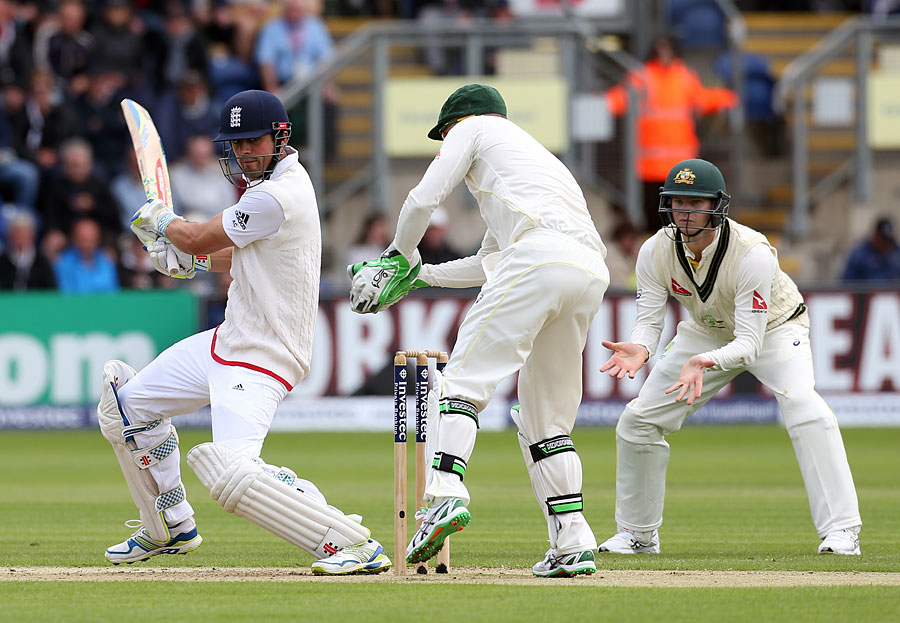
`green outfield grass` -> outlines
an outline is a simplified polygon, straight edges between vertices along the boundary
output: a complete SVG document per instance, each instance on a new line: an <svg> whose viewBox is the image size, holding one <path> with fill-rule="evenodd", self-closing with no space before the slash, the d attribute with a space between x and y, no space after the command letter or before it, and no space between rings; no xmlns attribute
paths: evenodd
<svg viewBox="0 0 900 623"><path fill-rule="evenodd" d="M292 620L308 614L324 620L412 620L446 607L463 621L522 619L522 608L538 608L531 617L571 620L808 621L900 621L900 590L894 587L625 589L578 586L576 581L536 586L484 586L441 584L351 584L332 579L325 583L0 582L0 620L109 620L112 613L173 608L177 621ZM664 526L660 531L663 553L658 556L600 556L598 567L609 569L854 571L900 572L900 429L846 429L844 435L863 513L862 557L819 556L802 483L786 431L775 427L689 427L668 439L672 445ZM121 522L137 516L108 443L96 431L0 432L0 568L23 566L104 566L103 550L131 533ZM453 539L452 566L527 568L542 557L547 547L545 525L531 490L514 432L480 434L467 474L473 519L468 529ZM346 512L358 512L392 555L392 446L390 434L314 434L271 434L262 455L271 463L287 465L322 488L331 502ZM204 540L202 548L186 556L154 558L142 567L308 567L311 557L248 522L224 513L185 466L184 478ZM573 436L583 462L586 515L600 541L613 533L615 446L613 429L578 429ZM182 449L210 439L207 432L182 431ZM356 599L362 611L338 617L335 606Z"/></svg>

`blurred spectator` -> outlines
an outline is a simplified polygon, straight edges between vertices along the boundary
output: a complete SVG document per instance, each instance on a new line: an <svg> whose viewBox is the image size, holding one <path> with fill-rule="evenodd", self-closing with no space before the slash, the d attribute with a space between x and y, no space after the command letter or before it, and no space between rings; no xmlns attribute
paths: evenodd
<svg viewBox="0 0 900 623"><path fill-rule="evenodd" d="M438 264L458 259L464 255L451 246L447 239L449 228L449 219L445 209L439 206L433 212L427 228L418 247L423 264Z"/></svg>
<svg viewBox="0 0 900 623"><path fill-rule="evenodd" d="M218 106L213 105L205 79L202 74L194 70L189 70L183 74L176 90L169 90L161 98L153 114L169 163L174 163L184 155L187 143L191 136L201 134L211 138L217 133L220 111Z"/></svg>
<svg viewBox="0 0 900 623"><path fill-rule="evenodd" d="M611 244L607 244L607 252L606 263L610 273L610 288L635 291L637 286L635 270L638 252L641 245L641 236L631 223L626 221L621 223L613 230Z"/></svg>
<svg viewBox="0 0 900 623"><path fill-rule="evenodd" d="M849 255L843 276L844 281L891 281L900 280L900 246L896 240L894 227L892 221L885 216L878 219L870 237L858 244Z"/></svg>
<svg viewBox="0 0 900 623"><path fill-rule="evenodd" d="M156 70L155 83L157 89L173 88L180 83L187 71L199 72L205 79L207 71L207 59L206 46L201 36L197 31L183 2L179 0L168 0L165 4L165 15L162 31L148 33L147 46L154 59L154 65Z"/></svg>
<svg viewBox="0 0 900 623"><path fill-rule="evenodd" d="M120 103L124 95L123 89L126 83L125 75L106 65L104 60L99 59L89 72L90 89L77 100L76 106L82 128L82 134L93 147L93 157L99 174L106 179L110 179L120 172L125 166L121 156L123 145L130 143L130 137Z"/></svg>
<svg viewBox="0 0 900 623"><path fill-rule="evenodd" d="M36 63L40 68L52 70L60 86L74 96L80 95L88 89L87 70L93 53L94 37L85 30L86 12L84 3L80 0L60 0L55 18L47 21L39 28L35 36L34 49Z"/></svg>
<svg viewBox="0 0 900 623"><path fill-rule="evenodd" d="M235 203L237 199L235 189L223 176L212 142L208 136L195 136L189 137L185 157L171 168L170 176L177 213L193 221L207 221Z"/></svg>
<svg viewBox="0 0 900 623"><path fill-rule="evenodd" d="M75 221L83 217L90 217L99 223L103 231L105 243L115 245L115 238L121 230L120 220L117 208L106 183L92 173L93 167L92 151L90 145L81 139L73 139L64 145L61 151L61 171L57 173L50 183L42 186L39 196L39 211L44 221L45 229L67 235ZM54 249L47 249L48 257Z"/></svg>
<svg viewBox="0 0 900 623"><path fill-rule="evenodd" d="M162 280L172 280L157 271L153 266L149 256L139 239L129 231L120 237L120 255L118 269L118 280L123 288L144 290L163 286Z"/></svg>
<svg viewBox="0 0 900 623"><path fill-rule="evenodd" d="M29 90L20 107L8 110L9 118L14 130L12 146L20 157L35 163L43 173L58 165L59 160L59 150L64 142L78 135L80 131L79 120L71 107L65 105L61 90L57 87L52 74L46 71L36 70L30 78Z"/></svg>
<svg viewBox="0 0 900 623"><path fill-rule="evenodd" d="M700 146L694 118L695 114L711 114L737 105L737 95L728 89L704 87L695 71L687 66L680 57L673 41L666 37L659 37L654 42L650 57L640 69L629 73L625 80L636 90L639 104L638 117L638 175L644 184L644 231L655 232L660 226L658 211L659 189L673 163L699 156ZM623 84L608 90L606 97L610 110L617 115L625 114L628 104L628 90Z"/></svg>
<svg viewBox="0 0 900 623"><path fill-rule="evenodd" d="M72 225L71 246L61 253L54 266L60 292L81 294L114 292L120 289L115 265L100 248L101 236L101 229L99 224L91 218L80 218Z"/></svg>
<svg viewBox="0 0 900 623"><path fill-rule="evenodd" d="M91 31L94 39L93 54L95 58L103 59L107 67L121 74L131 83L137 86L145 86L141 83L144 78L144 24L133 12L132 3L127 0L99 0L100 11L99 17Z"/></svg>
<svg viewBox="0 0 900 623"><path fill-rule="evenodd" d="M34 211L39 183L39 173L36 166L19 155L15 147L11 115L6 104L8 98L4 97L4 101L0 103L0 206L4 199L10 200L27 209ZM4 95L13 94L18 101L22 102L22 92L18 87L8 86L4 91Z"/></svg>
<svg viewBox="0 0 900 623"><path fill-rule="evenodd" d="M118 211L123 231L128 233L131 219L135 212L146 200L146 196L138 164L130 142L122 156L126 168L113 179L110 184L110 193L114 197Z"/></svg>
<svg viewBox="0 0 900 623"><path fill-rule="evenodd" d="M344 265L350 265L380 256L392 241L387 218L383 213L377 212L369 215L365 220L359 235L354 243L348 248L344 257Z"/></svg>
<svg viewBox="0 0 900 623"><path fill-rule="evenodd" d="M16 5L9 0L0 0L0 85L7 85L16 83L24 84L31 71L32 65L32 44L23 23L16 19Z"/></svg>
<svg viewBox="0 0 900 623"><path fill-rule="evenodd" d="M56 282L53 270L47 259L40 254L36 246L37 226L34 218L28 211L17 211L11 219L8 226L6 250L0 255L0 290L12 290L19 291L41 289L56 289Z"/></svg>
<svg viewBox="0 0 900 623"><path fill-rule="evenodd" d="M283 15L270 20L260 32L256 54L264 89L275 93L285 83L308 76L319 64L333 57L334 47L331 37L324 22L320 16L322 8L320 0L285 0ZM338 92L333 82L323 86L324 110L324 143L326 160L332 160L336 154L334 150L337 143L336 121ZM306 110L306 100L289 112L293 123L291 145L307 145Z"/></svg>
<svg viewBox="0 0 900 623"><path fill-rule="evenodd" d="M263 14L263 6L255 1L241 4L216 3L206 20L202 22L206 39L210 42L207 53L209 61L209 84L218 101L224 101L236 93L245 90L262 88L255 57L255 44Z"/></svg>

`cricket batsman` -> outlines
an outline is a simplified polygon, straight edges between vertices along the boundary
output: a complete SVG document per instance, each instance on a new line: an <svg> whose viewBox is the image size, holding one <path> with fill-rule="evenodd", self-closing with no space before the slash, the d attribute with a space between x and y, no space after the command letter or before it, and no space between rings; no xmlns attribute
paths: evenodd
<svg viewBox="0 0 900 623"><path fill-rule="evenodd" d="M807 308L794 282L779 267L776 251L763 235L727 217L730 199L719 168L699 158L676 163L661 189L659 210L664 226L641 247L637 261L637 320L629 342L602 344L614 352L600 370L620 379L633 376L656 351L663 327L667 298L672 295L687 310L689 318L678 325L675 338L665 349L635 399L628 403L616 427L617 450L616 519L619 532L601 544L598 551L623 554L659 552L669 445L664 439L741 372L748 371L774 394L780 406L806 489L814 525L821 541L817 552L859 556L860 516L855 488L835 415L815 390Z"/></svg>
<svg viewBox="0 0 900 623"><path fill-rule="evenodd" d="M474 447L479 416L502 379L517 372L520 408L512 410L519 440L538 503L549 528L550 551L532 569L537 576L570 576L594 573L596 540L583 514L581 463L570 436L582 396L582 355L588 330L608 287L609 275L605 263L606 249L590 217L583 193L567 168L535 139L507 118L507 106L496 88L470 83L449 95L428 137L444 141L436 157L402 206L394 240L381 257L351 266L351 307L361 314L383 310L414 288L429 286L455 288L481 286L481 291L463 321L444 374L430 395L426 455L429 463L425 499L429 507L416 515L424 520L407 548L407 560L413 564L434 557L449 534L462 529L470 522L470 496L463 480ZM433 212L463 179L477 201L487 229L478 253L438 265L422 265L417 248Z"/></svg>
<svg viewBox="0 0 900 623"><path fill-rule="evenodd" d="M132 563L163 554L185 554L198 548L202 541L181 479L179 441L172 418L210 405L213 441L191 448L186 460L213 498L228 511L251 521L320 559L311 565L315 574L378 573L390 568L391 562L357 515L347 515L329 504L317 487L288 468L266 464L259 456L276 408L309 371L319 292L321 239L317 202L311 182L294 149L287 145L292 126L281 100L266 91L245 91L232 96L223 107L216 141L223 143L222 169L228 179L247 188L238 202L204 224L187 222L158 200L148 201L134 215L131 227L148 248L157 269L169 275L166 257L174 250L178 259L177 277L190 278L199 270L230 271L233 281L229 289L224 322L219 327L191 336L168 348L138 374L122 361L108 361L104 368L105 384L98 410L101 431L111 443L141 517L141 525L131 537L106 549L106 558L114 564Z"/></svg>

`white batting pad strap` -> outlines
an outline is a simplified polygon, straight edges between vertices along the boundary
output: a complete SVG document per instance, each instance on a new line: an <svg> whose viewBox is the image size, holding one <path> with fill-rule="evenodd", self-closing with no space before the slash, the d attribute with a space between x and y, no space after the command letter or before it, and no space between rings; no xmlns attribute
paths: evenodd
<svg viewBox="0 0 900 623"><path fill-rule="evenodd" d="M266 473L262 466L224 446L205 442L193 448L187 455L187 462L214 499L228 511L248 520L312 554L321 558L329 556L344 547L364 541L369 538L369 530L352 520L336 509L327 505Z"/></svg>
<svg viewBox="0 0 900 623"><path fill-rule="evenodd" d="M155 504L156 510L160 513L166 509L173 507L186 499L186 492L182 484L179 484L178 486L168 491L163 493L156 499Z"/></svg>
<svg viewBox="0 0 900 623"><path fill-rule="evenodd" d="M132 454L135 464L141 469L145 469L158 463L173 453L178 447L178 438L173 425L171 435L157 445L147 448L132 450Z"/></svg>

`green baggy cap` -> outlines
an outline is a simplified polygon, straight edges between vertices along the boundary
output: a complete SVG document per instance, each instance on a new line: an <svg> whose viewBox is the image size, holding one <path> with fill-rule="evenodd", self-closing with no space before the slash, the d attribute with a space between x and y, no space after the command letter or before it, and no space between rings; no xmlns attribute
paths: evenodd
<svg viewBox="0 0 900 623"><path fill-rule="evenodd" d="M441 130L446 124L468 116L494 113L506 116L507 110L506 105L501 95L495 88L480 84L468 84L458 89L450 95L442 107L437 124L428 132L428 137L434 140L442 141Z"/></svg>

